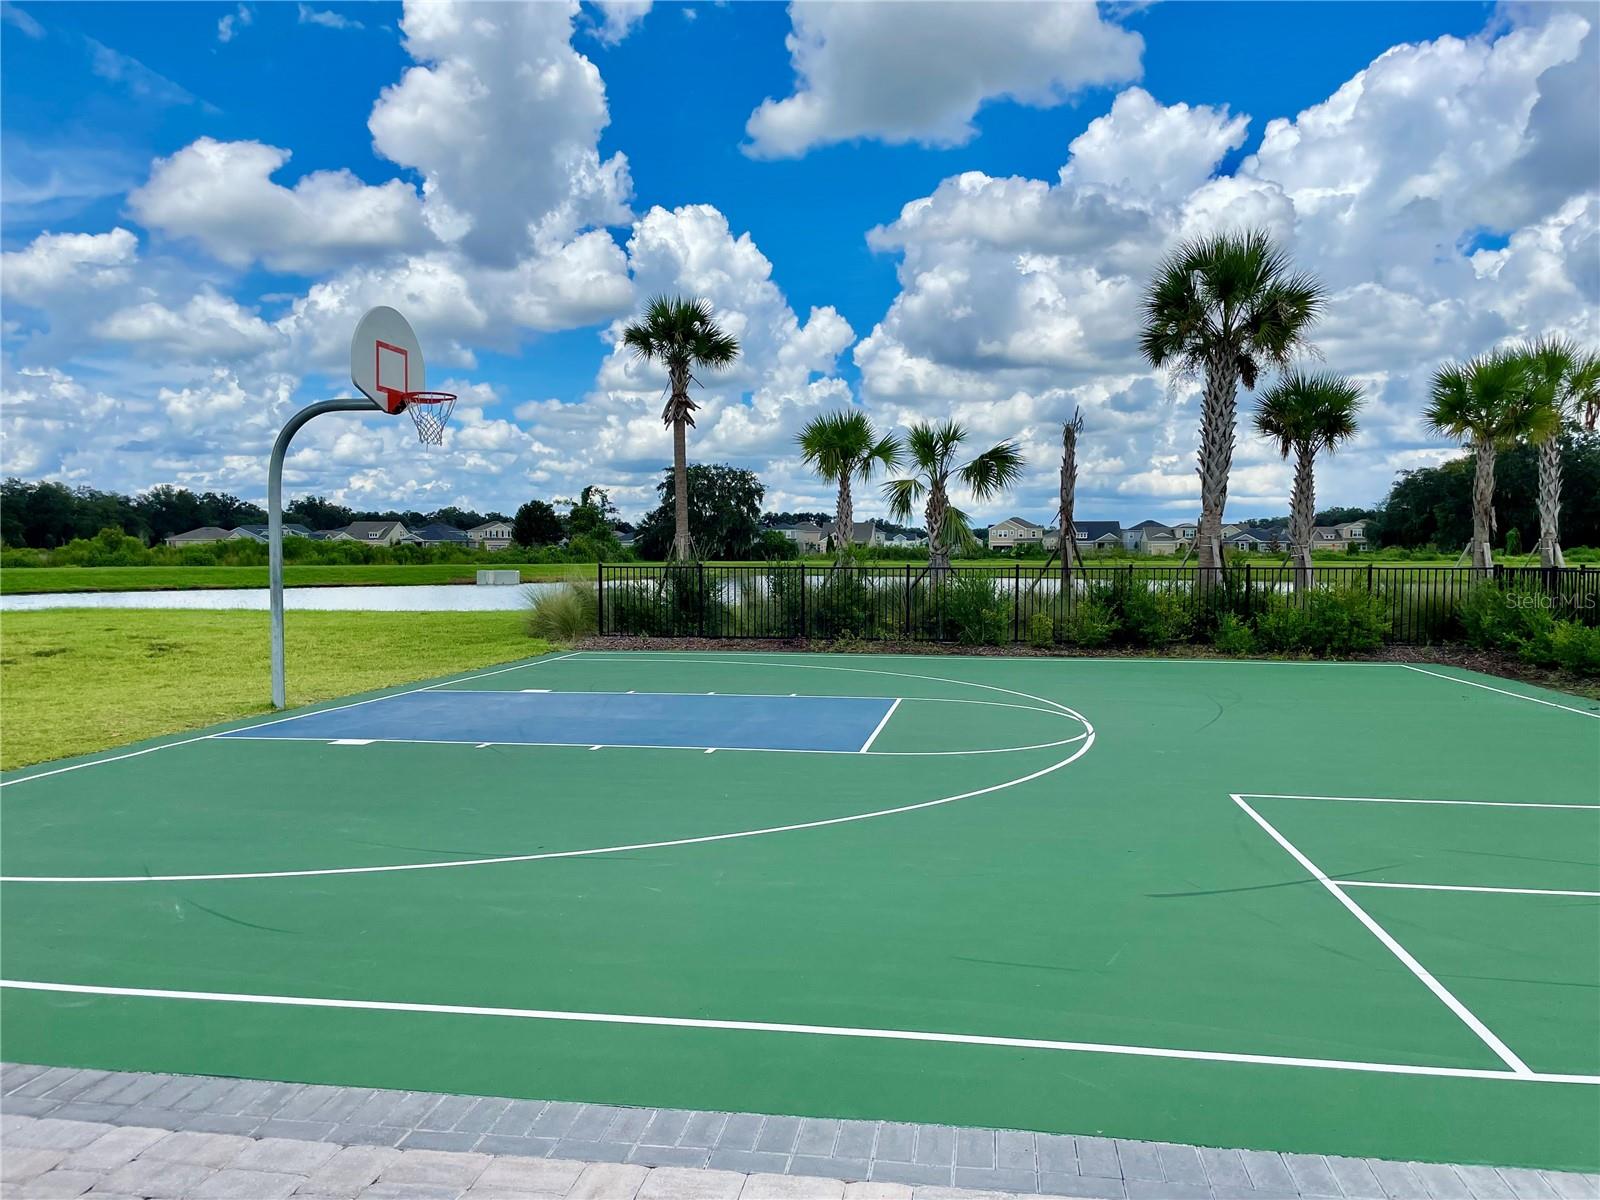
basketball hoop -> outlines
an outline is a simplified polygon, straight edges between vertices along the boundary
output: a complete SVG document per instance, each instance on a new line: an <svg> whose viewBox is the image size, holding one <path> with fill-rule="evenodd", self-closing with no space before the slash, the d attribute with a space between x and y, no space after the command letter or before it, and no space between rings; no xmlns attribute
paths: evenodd
<svg viewBox="0 0 1600 1200"><path fill-rule="evenodd" d="M403 402L404 409L411 415L421 443L425 445L442 445L443 434L457 397L454 393L419 391L404 393Z"/></svg>

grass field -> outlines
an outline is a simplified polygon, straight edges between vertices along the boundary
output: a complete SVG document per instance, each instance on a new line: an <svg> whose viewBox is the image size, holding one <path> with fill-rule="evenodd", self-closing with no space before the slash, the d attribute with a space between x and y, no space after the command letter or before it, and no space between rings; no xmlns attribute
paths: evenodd
<svg viewBox="0 0 1600 1200"><path fill-rule="evenodd" d="M135 566L127 567L16 567L0 572L0 594L239 588L265 588L268 583L266 566ZM292 587L325 586L471 584L479 568L511 569L509 564L454 563L450 564L285 565L285 583ZM523 564L519 566L523 583L594 579L595 564ZM1395 561L1332 554L1315 560L1325 566L1373 565L1380 568L1415 566L1451 566L1453 559ZM1006 575L1019 567L1025 573L1042 569L1045 560L957 560L959 567L985 567ZM1179 558L1090 557L1085 560L1088 566L1177 567ZM1230 556L1229 562L1282 566L1283 556ZM868 561L863 566L883 570L918 569L923 564ZM824 565L830 560L815 557L805 560L812 565ZM1524 556L1505 563L1525 564ZM761 566L760 562L727 564Z"/></svg>
<svg viewBox="0 0 1600 1200"><path fill-rule="evenodd" d="M0 767L7 769L260 713L269 709L268 619L266 613L71 609L6 614L0 648L0 683L4 720L0 740ZM512 612L403 614L304 612L287 621L287 678L291 703L300 704L517 659L545 648L525 635L523 614Z"/></svg>
<svg viewBox="0 0 1600 1200"><path fill-rule="evenodd" d="M1600 803L1600 706L1467 671L1380 664L573 651L4 777L2 1006L9 1057L39 1063L722 1111L909 1120L1291 1151L1586 1170L1600 1168Z"/></svg>

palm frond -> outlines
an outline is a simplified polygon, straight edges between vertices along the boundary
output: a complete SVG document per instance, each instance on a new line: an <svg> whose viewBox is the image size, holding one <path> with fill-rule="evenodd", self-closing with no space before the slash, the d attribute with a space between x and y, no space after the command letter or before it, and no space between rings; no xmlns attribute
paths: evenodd
<svg viewBox="0 0 1600 1200"><path fill-rule="evenodd" d="M959 470L958 476L974 497L980 501L989 499L1011 488L1023 474L1024 460L1020 447L1016 443L1008 441L994 446L977 456Z"/></svg>
<svg viewBox="0 0 1600 1200"><path fill-rule="evenodd" d="M1354 436L1358 430L1357 415L1365 402L1362 389L1348 378L1332 373L1309 374L1292 370L1261 395L1254 416L1254 424L1258 433L1277 442L1281 455L1286 458L1297 445L1305 445L1313 450L1332 449Z"/></svg>
<svg viewBox="0 0 1600 1200"><path fill-rule="evenodd" d="M969 515L963 510L954 506L946 508L942 530L943 541L947 548L960 552L967 552L979 548L979 541L973 532Z"/></svg>
<svg viewBox="0 0 1600 1200"><path fill-rule="evenodd" d="M911 477L886 481L882 486L882 493L888 504L890 515L900 521L908 520L914 516L920 503L928 491L921 478Z"/></svg>

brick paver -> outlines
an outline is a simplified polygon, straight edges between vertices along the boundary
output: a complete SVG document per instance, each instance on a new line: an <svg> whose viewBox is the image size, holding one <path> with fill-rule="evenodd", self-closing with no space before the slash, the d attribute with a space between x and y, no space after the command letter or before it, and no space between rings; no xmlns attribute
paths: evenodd
<svg viewBox="0 0 1600 1200"><path fill-rule="evenodd" d="M0 1164L7 1200L118 1196L203 1200L303 1198L334 1200L919 1200L1021 1196L1151 1200L1502 1200L1529 1197L1600 1200L1600 1177L1532 1169L1410 1163L1210 1148L1106 1138L808 1117L617 1108L612 1106L0 1064Z"/></svg>

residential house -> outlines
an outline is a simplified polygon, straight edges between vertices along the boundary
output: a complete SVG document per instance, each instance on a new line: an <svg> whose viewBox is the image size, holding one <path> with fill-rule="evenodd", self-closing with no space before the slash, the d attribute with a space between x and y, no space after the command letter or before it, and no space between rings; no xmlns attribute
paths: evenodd
<svg viewBox="0 0 1600 1200"><path fill-rule="evenodd" d="M201 527L184 533L171 535L164 539L165 543L170 546L179 546L210 543L227 540L237 540L239 535L235 531L217 527Z"/></svg>
<svg viewBox="0 0 1600 1200"><path fill-rule="evenodd" d="M614 532L620 546L625 549L632 549L636 541L636 532L631 529L616 529Z"/></svg>
<svg viewBox="0 0 1600 1200"><path fill-rule="evenodd" d="M1288 543L1286 532L1282 528L1235 526L1231 534L1224 528L1223 544L1227 549L1243 552L1277 552L1286 548Z"/></svg>
<svg viewBox="0 0 1600 1200"><path fill-rule="evenodd" d="M1146 520L1122 530L1122 542L1125 549L1136 552L1150 552L1145 549L1144 540L1147 535L1158 533L1168 535L1172 532L1165 524L1152 520Z"/></svg>
<svg viewBox="0 0 1600 1200"><path fill-rule="evenodd" d="M1075 543L1079 554L1119 549L1123 546L1123 532L1118 521L1074 521ZM1054 551L1059 548L1060 529L1053 527L1045 531L1042 541L1045 551Z"/></svg>
<svg viewBox="0 0 1600 1200"><path fill-rule="evenodd" d="M925 547L927 543L927 538L904 533L896 533L885 540L884 545L897 548L910 548Z"/></svg>
<svg viewBox="0 0 1600 1200"><path fill-rule="evenodd" d="M1019 517L1010 517L989 527L988 534L988 548L999 550L1030 546L1042 546L1045 532L1045 527Z"/></svg>
<svg viewBox="0 0 1600 1200"><path fill-rule="evenodd" d="M269 525L265 524L253 524L238 527L234 533L244 532L259 541L265 542L268 538ZM300 537L309 538L313 537L313 531L301 524L295 523L283 523L282 528L282 534L286 537Z"/></svg>
<svg viewBox="0 0 1600 1200"><path fill-rule="evenodd" d="M852 543L856 546L878 547L885 544L884 534L875 520L852 522ZM823 542L831 544L835 535L835 522L830 520L824 523L821 529Z"/></svg>
<svg viewBox="0 0 1600 1200"><path fill-rule="evenodd" d="M425 544L455 544L465 546L469 544L466 532L456 527L440 522L433 522L415 531L416 536Z"/></svg>
<svg viewBox="0 0 1600 1200"><path fill-rule="evenodd" d="M487 550L504 550L512 544L512 522L504 520L493 520L474 527L466 531L469 544L476 548Z"/></svg>
<svg viewBox="0 0 1600 1200"><path fill-rule="evenodd" d="M1312 538L1312 550L1317 551L1337 551L1342 552L1352 548L1359 550L1366 549L1365 529L1367 524L1365 519L1326 527L1318 526L1313 529Z"/></svg>
<svg viewBox="0 0 1600 1200"><path fill-rule="evenodd" d="M417 535L412 533L399 521L358 521L352 523L342 531L348 539L369 544L392 545L405 543L418 544L421 540Z"/></svg>
<svg viewBox="0 0 1600 1200"><path fill-rule="evenodd" d="M776 531L782 534L797 546L801 554L820 553L823 548L825 535L823 526L819 525L814 522L803 522L791 525L775 527Z"/></svg>

